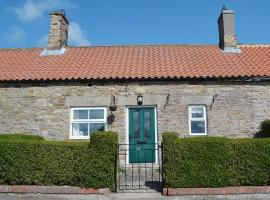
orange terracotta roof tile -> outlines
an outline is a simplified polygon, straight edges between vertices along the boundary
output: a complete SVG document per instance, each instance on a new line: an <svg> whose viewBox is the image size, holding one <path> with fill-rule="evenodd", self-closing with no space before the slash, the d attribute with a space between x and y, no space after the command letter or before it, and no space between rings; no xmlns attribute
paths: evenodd
<svg viewBox="0 0 270 200"><path fill-rule="evenodd" d="M260 77L270 77L270 46L264 45L240 45L241 53L225 53L216 46L212 45L143 45L141 46L110 46L88 47L66 47L65 53L61 55L49 56L40 56L42 49L0 49L0 81L17 80L58 80L81 79L135 79L190 78L207 78Z"/></svg>

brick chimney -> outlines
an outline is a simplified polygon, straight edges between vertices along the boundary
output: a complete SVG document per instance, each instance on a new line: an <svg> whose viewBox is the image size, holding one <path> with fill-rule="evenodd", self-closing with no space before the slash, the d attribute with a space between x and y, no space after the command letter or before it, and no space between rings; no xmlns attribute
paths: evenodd
<svg viewBox="0 0 270 200"><path fill-rule="evenodd" d="M219 47L225 51L231 51L235 49L237 49L237 44L236 37L234 29L234 11L232 10L227 9L224 5L221 11L221 13L218 19L219 38Z"/></svg>
<svg viewBox="0 0 270 200"><path fill-rule="evenodd" d="M47 49L50 50L59 50L65 45L66 45L68 37L68 27L69 23L65 15L65 14L64 10L58 10L60 11L55 11L50 13L50 28L48 38L48 45Z"/></svg>

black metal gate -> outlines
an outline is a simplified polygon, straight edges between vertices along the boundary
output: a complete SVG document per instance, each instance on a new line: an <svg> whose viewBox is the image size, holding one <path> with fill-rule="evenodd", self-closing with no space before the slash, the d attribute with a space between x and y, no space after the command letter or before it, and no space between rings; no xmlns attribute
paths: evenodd
<svg viewBox="0 0 270 200"><path fill-rule="evenodd" d="M129 151L130 145L126 144L118 144L117 153L116 165L115 167L116 171L115 176L116 174L115 192L127 192L131 191L135 192L152 192L161 191L163 184L162 179L163 181L162 154L162 145L156 144L152 146L155 146L151 149L147 148L136 148L136 153L143 155L149 155L149 150L155 157L155 161L150 163L148 162L141 161L137 163L130 162L130 158L129 157L130 153Z"/></svg>

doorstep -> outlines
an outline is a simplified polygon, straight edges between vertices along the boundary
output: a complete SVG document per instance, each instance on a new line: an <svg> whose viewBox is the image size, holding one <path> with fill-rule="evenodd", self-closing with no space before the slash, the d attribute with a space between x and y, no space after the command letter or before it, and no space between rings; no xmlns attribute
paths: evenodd
<svg viewBox="0 0 270 200"><path fill-rule="evenodd" d="M51 194L101 194L106 195L110 194L110 190L107 188L93 189L95 188L84 188L69 186L45 186L27 185L0 185L0 193L32 193Z"/></svg>
<svg viewBox="0 0 270 200"><path fill-rule="evenodd" d="M240 187L230 187L210 188L163 188L163 195L167 196L182 195L228 195L247 194L270 194L270 186L242 186Z"/></svg>

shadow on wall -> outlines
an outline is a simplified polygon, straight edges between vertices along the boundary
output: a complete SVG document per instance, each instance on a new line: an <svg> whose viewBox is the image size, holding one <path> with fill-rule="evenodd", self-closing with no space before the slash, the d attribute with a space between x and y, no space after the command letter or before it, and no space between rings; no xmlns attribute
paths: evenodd
<svg viewBox="0 0 270 200"><path fill-rule="evenodd" d="M107 123L110 125L112 125L115 119L115 115L114 114L110 114L107 119Z"/></svg>

